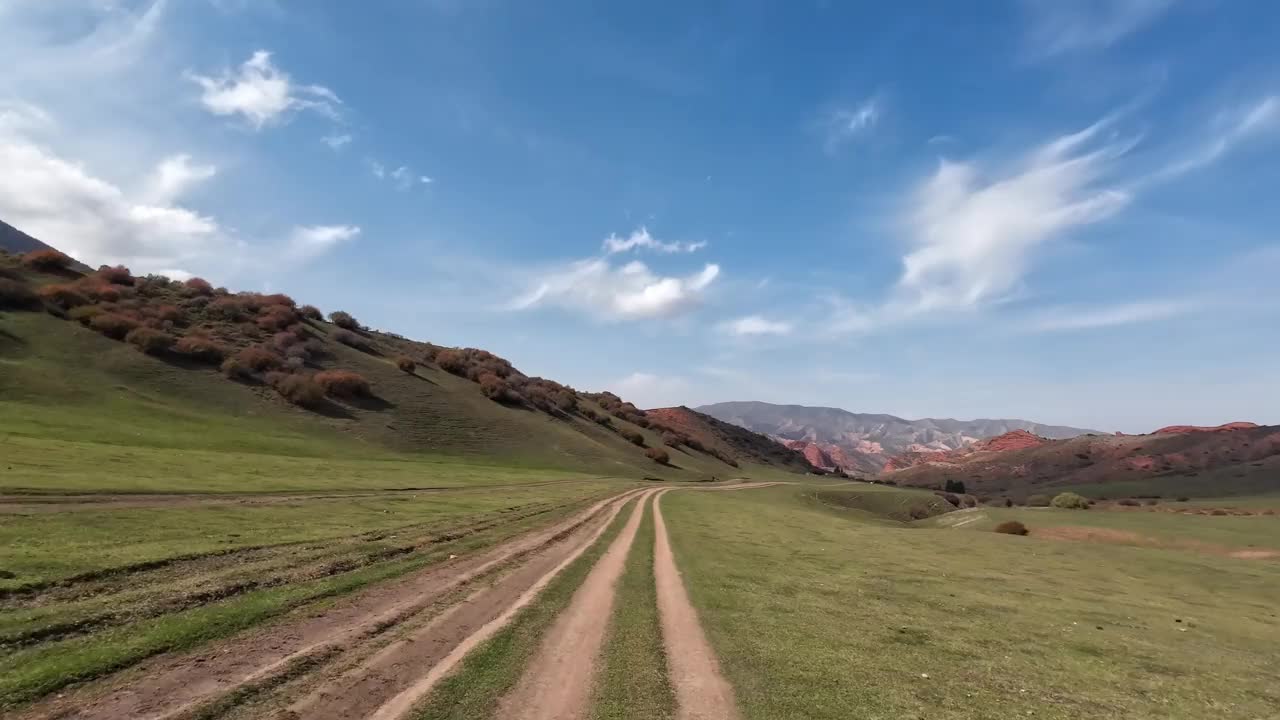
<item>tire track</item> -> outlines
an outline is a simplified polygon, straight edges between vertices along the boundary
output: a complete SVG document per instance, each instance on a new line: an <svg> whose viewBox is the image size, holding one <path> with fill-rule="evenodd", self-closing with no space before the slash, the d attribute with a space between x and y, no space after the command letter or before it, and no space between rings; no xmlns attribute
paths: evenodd
<svg viewBox="0 0 1280 720"><path fill-rule="evenodd" d="M617 587L644 513L644 506L659 491L653 490L640 495L626 525L574 594L570 604L552 625L518 684L501 702L496 717L500 720L579 720L588 717L597 664L614 607Z"/></svg>
<svg viewBox="0 0 1280 720"><path fill-rule="evenodd" d="M685 589L671 549L660 505L664 490L653 502L655 530L655 560L654 569L658 606L671 683L677 700L677 720L736 720L740 718L732 688L722 675L718 660L707 639Z"/></svg>

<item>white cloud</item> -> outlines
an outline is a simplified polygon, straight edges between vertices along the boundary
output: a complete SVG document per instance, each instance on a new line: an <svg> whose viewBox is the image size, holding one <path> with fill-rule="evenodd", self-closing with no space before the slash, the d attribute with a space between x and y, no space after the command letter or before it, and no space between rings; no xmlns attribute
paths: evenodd
<svg viewBox="0 0 1280 720"><path fill-rule="evenodd" d="M708 264L699 272L686 277L665 277L656 275L643 263L634 261L617 268L606 259L597 258L574 262L565 268L553 271L542 278L535 289L512 303L515 310L546 306L556 306L614 320L631 320L672 316L691 310L699 305L707 289L719 275L719 265Z"/></svg>
<svg viewBox="0 0 1280 720"><path fill-rule="evenodd" d="M1200 169L1217 161L1238 145L1261 134L1280 129L1280 96L1273 95L1265 97L1246 107L1232 112L1221 112L1216 119L1210 137L1199 145L1189 154L1154 174L1149 180L1156 181L1172 179L1185 173Z"/></svg>
<svg viewBox="0 0 1280 720"><path fill-rule="evenodd" d="M1108 218L1128 204L1128 193L1103 183L1111 162L1131 149L1133 143L1097 142L1097 136L1106 123L1099 123L1080 132L1057 139L1031 151L1020 163L1005 172L986 173L974 164L943 161L933 176L917 191L908 219L908 230L913 249L905 256L893 311L910 313L971 307L1001 298L1016 288L1041 246L1070 230Z"/></svg>
<svg viewBox="0 0 1280 720"><path fill-rule="evenodd" d="M1156 300L1132 302L1108 306L1082 307L1061 307L1048 309L1037 314L1027 326L1030 331L1045 332L1086 330L1145 323L1184 315L1202 308L1200 303L1178 300Z"/></svg>
<svg viewBox="0 0 1280 720"><path fill-rule="evenodd" d="M870 132L878 123L882 114L881 102L877 97L871 97L854 107L835 110L826 120L826 149L830 152L835 150L848 141Z"/></svg>
<svg viewBox="0 0 1280 720"><path fill-rule="evenodd" d="M339 150L352 142L353 138L350 134L335 134L323 136L320 140L334 151Z"/></svg>
<svg viewBox="0 0 1280 720"><path fill-rule="evenodd" d="M613 233L603 241L602 248L608 254L622 253L637 249L644 249L651 250L661 253L688 253L695 252L706 247L707 243L703 241L690 243L672 242L662 242L652 237L644 226L633 231L628 237L623 238Z"/></svg>
<svg viewBox="0 0 1280 720"><path fill-rule="evenodd" d="M419 177L419 181L423 184L432 184L436 181L430 176L423 175Z"/></svg>
<svg viewBox="0 0 1280 720"><path fill-rule="evenodd" d="M396 188L403 191L411 188L414 184L414 178L412 173L407 166L400 166L388 174Z"/></svg>
<svg viewBox="0 0 1280 720"><path fill-rule="evenodd" d="M642 408L670 407L695 403L689 398L692 387L687 379L677 376L661 376L645 372L635 372L612 383L608 389L616 394L624 400L631 402Z"/></svg>
<svg viewBox="0 0 1280 720"><path fill-rule="evenodd" d="M1057 0L1026 0L1025 4L1030 14L1031 26L1026 42L1031 55L1043 57L1073 51L1106 48L1157 20L1174 5L1174 0L1085 0L1077 2L1061 2Z"/></svg>
<svg viewBox="0 0 1280 720"><path fill-rule="evenodd" d="M0 218L91 265L122 263L144 270L173 266L189 258L216 251L217 246L226 241L214 219L172 203L176 192L194 180L189 172L181 182L172 180L173 157L161 164L152 176L171 178L157 195L130 197L124 191L20 135L0 130L0 188Z"/></svg>
<svg viewBox="0 0 1280 720"><path fill-rule="evenodd" d="M190 79L200 85L203 90L201 101L205 108L215 115L224 116L241 115L256 130L286 120L291 110L312 110L335 120L341 100L330 89L317 85L296 85L288 74L278 69L271 61L271 52L258 50L234 72L229 70L216 77L189 74Z"/></svg>
<svg viewBox="0 0 1280 720"><path fill-rule="evenodd" d="M397 191L410 191L416 184L428 185L434 183L435 179L429 176L417 174L409 166L401 165L391 169L379 161L370 158L365 161L374 177L379 180L389 180Z"/></svg>
<svg viewBox="0 0 1280 720"><path fill-rule="evenodd" d="M180 154L165 158L157 167L148 181L143 196L148 202L156 204L168 204L181 197L193 186L211 178L216 174L217 170L215 166L192 164L190 155Z"/></svg>
<svg viewBox="0 0 1280 720"><path fill-rule="evenodd" d="M741 336L788 335L793 331L793 324L783 321L772 321L758 315L749 315L721 324L722 331L732 335Z"/></svg>
<svg viewBox="0 0 1280 720"><path fill-rule="evenodd" d="M291 234L288 243L289 252L296 257L307 259L321 255L328 252L340 244L355 238L362 232L360 227L349 225L317 225L296 227Z"/></svg>

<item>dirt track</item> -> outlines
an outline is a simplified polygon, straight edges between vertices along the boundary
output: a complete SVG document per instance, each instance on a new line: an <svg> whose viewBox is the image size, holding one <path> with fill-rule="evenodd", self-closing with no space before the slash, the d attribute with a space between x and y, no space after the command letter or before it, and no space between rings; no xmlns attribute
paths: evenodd
<svg viewBox="0 0 1280 720"><path fill-rule="evenodd" d="M551 526L374 587L319 610L297 612L255 630L187 652L155 657L131 672L41 701L18 716L26 720L104 720L117 718L175 720L198 716L214 717L237 707L237 717L400 720L472 651L503 627L565 568L590 548L629 501L636 500L628 521L544 637L524 676L500 703L497 717L507 720L544 720L589 718L595 672L613 612L616 590L647 503L652 500L655 526L655 582L663 637L679 718L691 720L737 720L733 690L724 679L685 590L671 550L658 501L671 489L647 488L619 493ZM769 486L763 483L705 488L716 491Z"/></svg>

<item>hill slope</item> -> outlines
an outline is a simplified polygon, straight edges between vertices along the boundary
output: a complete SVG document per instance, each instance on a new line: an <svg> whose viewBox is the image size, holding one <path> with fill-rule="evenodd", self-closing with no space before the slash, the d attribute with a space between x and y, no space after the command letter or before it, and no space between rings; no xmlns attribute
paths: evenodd
<svg viewBox="0 0 1280 720"><path fill-rule="evenodd" d="M1011 434L968 449L919 458L894 459L894 464L906 466L885 476L902 485L936 488L950 481L962 481L969 493L1003 494L1018 498L1034 493L1051 493L1067 489L1095 497L1160 496L1218 497L1280 491L1280 428L1241 423L1221 429L1172 428L1147 435L1085 436L1062 440L1038 439L1038 443Z"/></svg>
<svg viewBox="0 0 1280 720"><path fill-rule="evenodd" d="M645 413L649 418L721 456L730 457L742 462L752 462L791 469L798 472L806 472L810 467L803 456L775 442L767 437L683 406L649 410Z"/></svg>
<svg viewBox="0 0 1280 720"><path fill-rule="evenodd" d="M216 290L199 280L181 283L159 277L135 278L122 268L83 274L66 267L48 275L22 266L14 256L0 256L1 281L40 295L35 305L0 301L0 375L0 427L11 433L107 442L123 439L195 447L224 444L281 442L308 454L323 446L357 453L361 447L404 453L426 453L498 464L689 480L734 475L736 457L689 450L670 465L657 464L645 451L662 448L663 428L614 395L584 393L544 379L527 377L502 359L480 350L448 348L368 330L338 312L333 317L348 328L320 320L318 311L295 304L292 298ZM742 456L742 465L786 467L767 458ZM335 371L357 379L349 389L332 383ZM221 432L233 424L253 428L249 433Z"/></svg>
<svg viewBox="0 0 1280 720"><path fill-rule="evenodd" d="M834 465L850 471L878 472L891 457L907 452L946 451L964 447L978 440L997 436L1015 430L1025 430L1047 438L1067 438L1095 431L1014 419L981 419L967 421L929 418L909 420L886 414L858 414L835 408L781 405L758 402L726 402L695 408L699 411L730 423L783 440L811 443L817 446L811 456L825 455ZM794 443L790 447L804 451L804 447Z"/></svg>

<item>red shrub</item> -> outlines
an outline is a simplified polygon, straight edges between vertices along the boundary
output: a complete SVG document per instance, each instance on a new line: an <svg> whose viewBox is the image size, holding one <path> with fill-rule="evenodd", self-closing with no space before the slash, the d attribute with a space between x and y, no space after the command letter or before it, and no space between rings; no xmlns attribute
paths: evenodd
<svg viewBox="0 0 1280 720"><path fill-rule="evenodd" d="M1022 522L1016 521L1006 521L1001 523L994 528L994 532L1015 535L1024 536L1029 534L1029 530Z"/></svg>
<svg viewBox="0 0 1280 720"><path fill-rule="evenodd" d="M305 305L300 308L299 313L304 319L317 321L323 319L323 315L319 309L312 305Z"/></svg>
<svg viewBox="0 0 1280 720"><path fill-rule="evenodd" d="M364 352L372 352L372 346L366 338L354 332L344 329L338 329L331 335L335 341Z"/></svg>
<svg viewBox="0 0 1280 720"><path fill-rule="evenodd" d="M637 431L624 427L619 429L619 434L625 439L635 445L643 447L645 443L643 435Z"/></svg>
<svg viewBox="0 0 1280 720"><path fill-rule="evenodd" d="M71 285L45 285L38 290L39 296L46 301L64 309L68 309L84 305L90 304L90 300L75 287Z"/></svg>
<svg viewBox="0 0 1280 720"><path fill-rule="evenodd" d="M126 335L125 340L136 347L142 352L153 355L158 355L162 354L174 345L175 341L174 337L164 332L145 327L140 327L131 331Z"/></svg>
<svg viewBox="0 0 1280 720"><path fill-rule="evenodd" d="M344 311L334 311L329 317L331 322L338 327L348 330L356 330L360 329L360 323L351 315Z"/></svg>
<svg viewBox="0 0 1280 720"><path fill-rule="evenodd" d="M207 306L206 310L210 316L230 322L239 322L245 317L247 309L242 299L236 296L223 296L215 299Z"/></svg>
<svg viewBox="0 0 1280 720"><path fill-rule="evenodd" d="M96 275L102 282L115 285L130 286L134 284L134 279L129 269L121 265L112 267L103 265L99 268Z"/></svg>
<svg viewBox="0 0 1280 720"><path fill-rule="evenodd" d="M284 364L280 356L260 346L252 346L242 350L236 355L236 359L242 364L255 372L262 372L279 369Z"/></svg>
<svg viewBox="0 0 1280 720"><path fill-rule="evenodd" d="M251 380L253 377L253 371L236 357L232 356L225 359L220 366L220 370L229 378L241 380Z"/></svg>
<svg viewBox="0 0 1280 720"><path fill-rule="evenodd" d="M443 370L452 374L459 375L465 375L468 363L464 354L457 350L451 349L440 350L436 355L435 361L438 366Z"/></svg>
<svg viewBox="0 0 1280 720"><path fill-rule="evenodd" d="M204 335L192 334L183 337L177 341L174 347L175 351L197 360L212 363L219 363L224 359L228 351L226 346Z"/></svg>
<svg viewBox="0 0 1280 720"><path fill-rule="evenodd" d="M398 369L404 372L412 374L416 369L416 363L408 357L401 356L396 358L395 362Z"/></svg>
<svg viewBox="0 0 1280 720"><path fill-rule="evenodd" d="M274 293L260 296L260 301L263 306L283 306L291 309L296 308L296 301L288 295L280 293Z"/></svg>
<svg viewBox="0 0 1280 720"><path fill-rule="evenodd" d="M340 370L318 372L313 379L323 388L326 393L334 397L345 398L365 397L371 394L370 383L364 378L355 372Z"/></svg>
<svg viewBox="0 0 1280 720"><path fill-rule="evenodd" d="M670 459L669 455L666 451L659 448L650 448L645 451L645 456L659 464L666 465L669 463Z"/></svg>
<svg viewBox="0 0 1280 720"><path fill-rule="evenodd" d="M88 326L93 318L104 313L104 311L101 307L94 305L85 305L74 308L68 312L68 318L75 321L79 322L83 325Z"/></svg>
<svg viewBox="0 0 1280 720"><path fill-rule="evenodd" d="M72 259L65 254L53 249L30 251L22 256L22 263L33 269L47 272L67 269L72 264Z"/></svg>
<svg viewBox="0 0 1280 720"><path fill-rule="evenodd" d="M270 373L267 379L269 384L283 397L291 403L302 407L313 408L322 406L325 401L325 388L313 378L301 375L282 373Z"/></svg>
<svg viewBox="0 0 1280 720"><path fill-rule="evenodd" d="M115 286L102 281L98 281L90 279L87 279L80 284L80 290L90 298L99 302L116 302L120 300L121 296L120 290Z"/></svg>
<svg viewBox="0 0 1280 720"><path fill-rule="evenodd" d="M662 434L662 440L663 444L672 447L677 447L682 444L686 444L684 438L675 432L666 432Z"/></svg>
<svg viewBox="0 0 1280 720"><path fill-rule="evenodd" d="M35 310L40 308L40 299L38 294L25 283L0 277L0 308L20 310Z"/></svg>
<svg viewBox="0 0 1280 720"><path fill-rule="evenodd" d="M133 330L139 327L139 323L132 319L116 313L105 313L90 318L89 327L112 339L123 340Z"/></svg>
<svg viewBox="0 0 1280 720"><path fill-rule="evenodd" d="M185 282L185 287L195 295L209 296L213 294L213 289L212 284L202 278L194 277Z"/></svg>
<svg viewBox="0 0 1280 720"><path fill-rule="evenodd" d="M185 315L181 309L173 305L161 305L154 308L153 314L157 319L173 323L179 322L185 318Z"/></svg>
<svg viewBox="0 0 1280 720"><path fill-rule="evenodd" d="M299 317L293 309L282 304L269 305L256 320L258 327L269 332L278 332L299 321Z"/></svg>
<svg viewBox="0 0 1280 720"><path fill-rule="evenodd" d="M521 396L515 391L510 386L505 380L491 373L486 373L480 376L479 381L481 392L490 399L502 403L517 403L521 401Z"/></svg>

